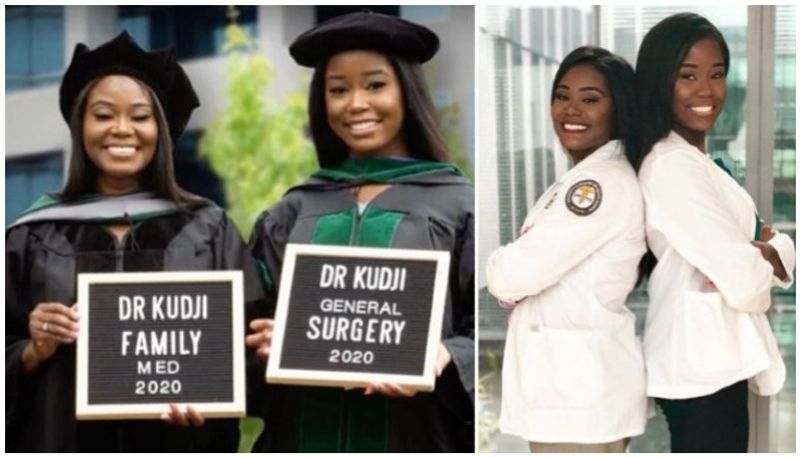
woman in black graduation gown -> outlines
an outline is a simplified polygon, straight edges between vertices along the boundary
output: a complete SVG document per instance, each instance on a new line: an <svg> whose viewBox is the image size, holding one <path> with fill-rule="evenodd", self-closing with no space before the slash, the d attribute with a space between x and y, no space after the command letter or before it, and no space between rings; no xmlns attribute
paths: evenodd
<svg viewBox="0 0 800 457"><path fill-rule="evenodd" d="M426 28L398 18L374 13L356 13L334 18L299 36L289 50L299 64L315 68L309 101L311 130L321 168L302 184L290 189L279 203L262 214L256 222L251 240L253 254L261 263L268 288L269 316L274 310L286 243L301 243L441 250L451 253L451 268L434 393L415 392L397 384L375 383L363 390L303 387L267 386L268 396L261 404L267 428L255 448L267 451L359 452L368 451L429 451L471 452L474 446L474 262L473 229L474 195L472 186L447 159L447 153L420 66L438 51L438 37ZM258 319L251 322L247 345L257 349L263 361L270 349L272 319ZM263 368L256 373L263 379Z"/></svg>
<svg viewBox="0 0 800 457"><path fill-rule="evenodd" d="M191 270L245 270L246 302L258 299L261 293L252 280L256 272L237 229L220 208L206 200L183 191L175 183L171 149L200 101L172 51L143 52L126 32L92 51L79 43L60 87L60 109L71 130L72 146L68 180L60 193L43 197L6 230L6 444L9 451L237 451L239 436L237 419L205 419L190 407L181 411L174 405L158 420L75 421L75 342L81 323L75 310L77 273L88 272Z"/></svg>

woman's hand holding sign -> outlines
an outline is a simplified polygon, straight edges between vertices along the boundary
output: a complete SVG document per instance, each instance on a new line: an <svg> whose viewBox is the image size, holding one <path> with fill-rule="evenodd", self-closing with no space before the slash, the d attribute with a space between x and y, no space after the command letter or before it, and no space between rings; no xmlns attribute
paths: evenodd
<svg viewBox="0 0 800 457"><path fill-rule="evenodd" d="M439 349L437 356L437 361L435 367L435 372L437 377L441 376L448 364L452 361L452 357L444 344L440 342Z"/></svg>
<svg viewBox="0 0 800 457"><path fill-rule="evenodd" d="M365 395L381 394L385 396L397 398L409 398L416 395L417 391L395 383L382 383L372 382L374 383L369 383L364 392Z"/></svg>
<svg viewBox="0 0 800 457"><path fill-rule="evenodd" d="M391 397L400 398L410 398L417 394L416 390L407 388L401 385L394 383L369 383L364 392L365 395L371 395L376 393ZM451 355L444 344L440 342L436 363L434 370L437 377L439 377L452 359Z"/></svg>
<svg viewBox="0 0 800 457"><path fill-rule="evenodd" d="M204 417L191 406L187 406L185 412L181 412L180 408L175 404L170 404L170 411L166 412L161 415L161 420L171 425L183 427L193 426L198 427L202 426L204 423Z"/></svg>
<svg viewBox="0 0 800 457"><path fill-rule="evenodd" d="M255 349L258 356L262 361L267 359L270 351L274 324L274 319L255 319L249 323L249 327L254 333L247 335L245 341L247 346Z"/></svg>
<svg viewBox="0 0 800 457"><path fill-rule="evenodd" d="M31 373L46 360L53 356L58 347L62 344L74 343L77 337L78 327L78 315L74 306L70 307L60 303L39 303L29 315L28 326L30 337L30 343L25 347L23 355L23 365L26 373Z"/></svg>

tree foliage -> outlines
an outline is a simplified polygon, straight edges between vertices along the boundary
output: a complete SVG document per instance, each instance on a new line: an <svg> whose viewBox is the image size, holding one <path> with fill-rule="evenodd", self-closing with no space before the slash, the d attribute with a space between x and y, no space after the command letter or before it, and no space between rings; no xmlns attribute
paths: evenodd
<svg viewBox="0 0 800 457"><path fill-rule="evenodd" d="M273 77L273 68L266 58L258 54L246 30L234 24L227 27L225 32L226 40L223 50L228 55L227 68L227 84L224 94L227 104L203 134L199 146L200 153L205 156L225 184L229 215L247 238L258 214L278 201L288 188L300 182L316 168L316 160L311 143L304 133L308 122L305 104L307 95L301 90L288 94L284 103L279 104L267 96L266 91Z"/></svg>
<svg viewBox="0 0 800 457"><path fill-rule="evenodd" d="M474 169L468 157L463 143L459 135L461 128L461 120L462 116L461 107L458 102L452 102L448 104L437 104L436 109L445 143L447 147L450 161L454 164L472 181L474 181ZM439 68L435 63L429 63L423 68L428 82L435 81ZM430 86L429 90L434 90Z"/></svg>
<svg viewBox="0 0 800 457"><path fill-rule="evenodd" d="M474 181L474 170L467 157L463 143L458 135L461 119L460 105L456 102L451 104L436 108L440 119L443 137L447 146L451 162L455 164L471 181Z"/></svg>

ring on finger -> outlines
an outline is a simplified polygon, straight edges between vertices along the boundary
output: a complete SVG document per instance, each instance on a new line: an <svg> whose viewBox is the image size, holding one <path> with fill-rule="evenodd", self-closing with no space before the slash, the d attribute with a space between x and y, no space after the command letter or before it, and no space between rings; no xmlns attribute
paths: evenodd
<svg viewBox="0 0 800 457"><path fill-rule="evenodd" d="M48 332L48 327L49 323L47 322L45 322L42 327L42 331L46 333Z"/></svg>

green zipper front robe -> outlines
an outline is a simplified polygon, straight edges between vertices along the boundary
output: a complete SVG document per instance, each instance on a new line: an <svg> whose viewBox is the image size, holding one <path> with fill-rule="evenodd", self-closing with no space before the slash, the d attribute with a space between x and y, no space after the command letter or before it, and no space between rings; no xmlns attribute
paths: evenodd
<svg viewBox="0 0 800 457"><path fill-rule="evenodd" d="M342 452L377 451L428 451L469 452L473 450L474 410L474 191L468 181L451 167L439 167L398 176L371 174L375 181L392 183L391 187L375 197L360 216L350 186L374 181L344 174L320 172L303 184L290 189L279 203L261 215L256 222L250 243L253 254L260 263L268 291L268 315L273 316L285 246L289 243L302 243L441 250L451 252L451 269L441 339L454 359L437 380L435 392L417 394L411 399L388 398L380 395L365 396L362 389L348 390L333 388L267 385L257 407L267 426L254 449L264 451ZM252 372L264 382L262 364ZM403 168L416 165L400 163Z"/></svg>

